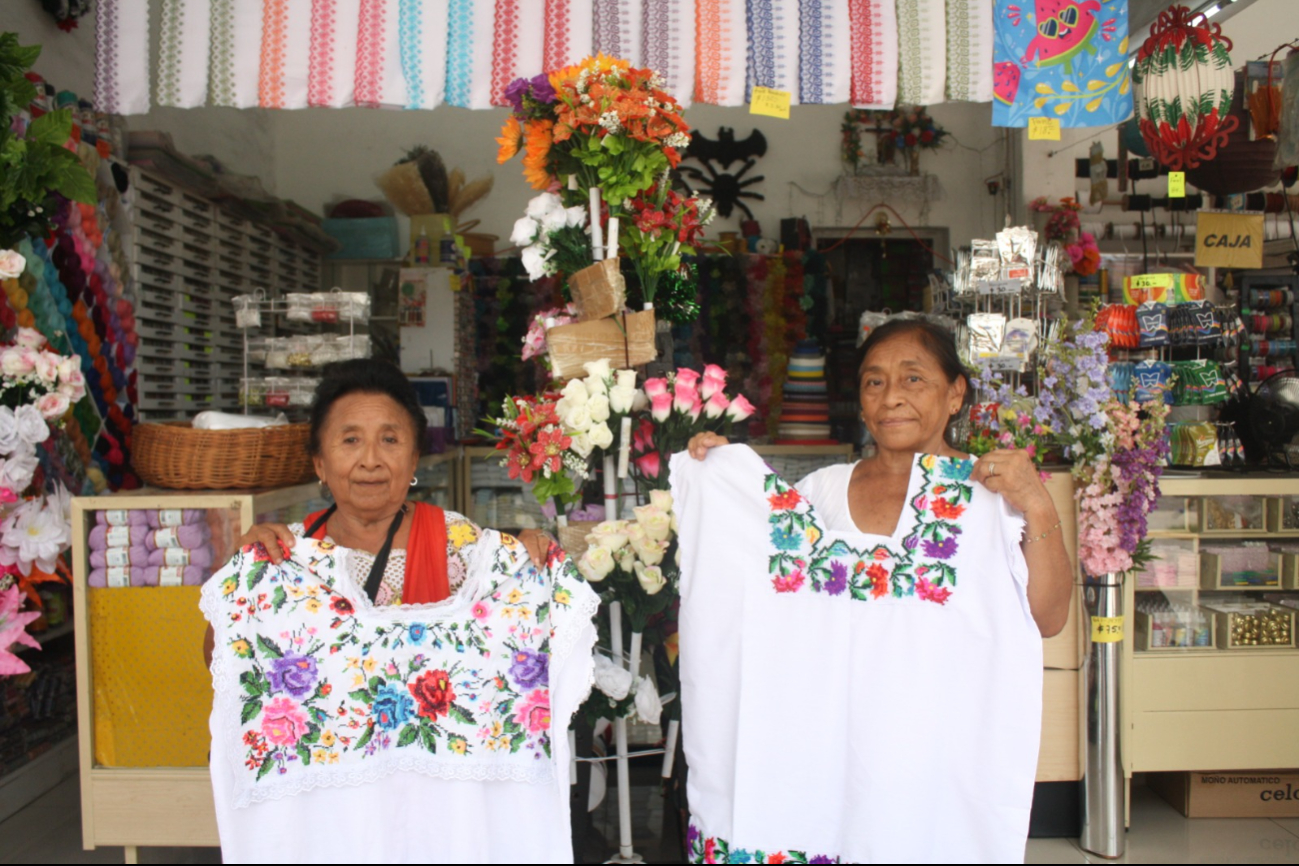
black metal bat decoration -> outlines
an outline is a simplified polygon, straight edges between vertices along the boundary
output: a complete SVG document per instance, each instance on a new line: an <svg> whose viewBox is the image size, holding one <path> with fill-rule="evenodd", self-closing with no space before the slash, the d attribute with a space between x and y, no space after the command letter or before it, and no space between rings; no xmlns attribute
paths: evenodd
<svg viewBox="0 0 1299 866"><path fill-rule="evenodd" d="M737 205L749 219L753 218L752 212L742 199L764 201L766 196L746 189L766 179L761 175L745 179L745 175L755 167L758 158L766 154L767 142L760 130L753 130L746 138L737 141L732 128L720 127L717 139L713 140L697 132L692 132L692 140L682 158L698 160L703 166L703 170L689 166L678 167L679 180L692 194L695 190L688 179L696 180L699 190L713 199L720 217L729 218ZM735 162L741 163L741 168L733 173L726 170Z"/></svg>

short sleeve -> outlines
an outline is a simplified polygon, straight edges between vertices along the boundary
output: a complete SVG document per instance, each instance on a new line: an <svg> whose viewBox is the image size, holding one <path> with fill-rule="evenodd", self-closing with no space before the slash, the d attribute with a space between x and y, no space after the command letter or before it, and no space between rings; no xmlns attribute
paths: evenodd
<svg viewBox="0 0 1299 866"><path fill-rule="evenodd" d="M1017 583L1027 589L1029 579L1027 563L1021 546L1026 525L1025 516L1016 509L1001 495L997 495L1003 539L1006 546L1006 556L1013 576Z"/></svg>

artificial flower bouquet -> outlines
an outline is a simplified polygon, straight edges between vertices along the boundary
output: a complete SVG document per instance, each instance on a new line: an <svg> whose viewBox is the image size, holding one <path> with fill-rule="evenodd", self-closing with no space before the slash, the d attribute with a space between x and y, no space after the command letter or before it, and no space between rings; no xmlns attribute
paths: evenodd
<svg viewBox="0 0 1299 866"><path fill-rule="evenodd" d="M1081 231L1081 224L1078 214L1083 206L1072 197L1063 197L1058 204L1053 204L1044 196L1031 201L1029 208L1035 212L1048 214L1043 232L1046 241L1059 241L1070 258L1071 271L1079 276L1090 276L1098 270L1100 265L1100 252L1095 236L1089 232Z"/></svg>
<svg viewBox="0 0 1299 866"><path fill-rule="evenodd" d="M670 188L670 182L665 175L658 183L627 203L628 224L625 234L624 246L638 278L644 303L654 304L659 282L665 275L681 272L683 255L693 255L703 238L705 228L715 216L715 208L709 199L693 195L684 195Z"/></svg>
<svg viewBox="0 0 1299 866"><path fill-rule="evenodd" d="M742 393L729 398L726 394L727 374L720 366L709 364L702 373L683 367L665 377L650 378L643 385L649 408L648 417L642 417L636 427L631 445L632 462L638 484L644 489L668 489L669 483L665 460L671 455L685 449L690 439L698 433L713 432L728 436L735 423L747 420L756 410Z"/></svg>
<svg viewBox="0 0 1299 866"><path fill-rule="evenodd" d="M517 220L511 235L511 242L520 249L521 261L532 281L558 274L573 274L587 266L591 257L589 236L586 231L587 211L582 205L565 207L559 196L545 191L528 202L524 216Z"/></svg>

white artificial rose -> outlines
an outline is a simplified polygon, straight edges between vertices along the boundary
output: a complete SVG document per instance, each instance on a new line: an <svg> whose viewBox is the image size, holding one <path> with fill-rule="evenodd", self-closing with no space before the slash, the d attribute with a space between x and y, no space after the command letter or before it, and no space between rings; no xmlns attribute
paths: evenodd
<svg viewBox="0 0 1299 866"><path fill-rule="evenodd" d="M38 331L34 329L25 327L19 327L15 336L14 341L17 346L38 349L44 345L46 341L43 335Z"/></svg>
<svg viewBox="0 0 1299 866"><path fill-rule="evenodd" d="M14 377L20 377L28 375L34 368L34 355L31 349L24 347L12 347L0 352L0 372L7 376Z"/></svg>
<svg viewBox="0 0 1299 866"><path fill-rule="evenodd" d="M616 381L616 387L635 390L637 374L635 370L618 370L615 375Z"/></svg>
<svg viewBox="0 0 1299 866"><path fill-rule="evenodd" d="M86 380L80 369L76 369L66 376L61 376L62 380L58 388L59 392L65 394L73 402L80 400L86 394Z"/></svg>
<svg viewBox="0 0 1299 866"><path fill-rule="evenodd" d="M58 371L60 380L66 381L70 380L74 374L80 373L81 368L79 356L75 356L61 357Z"/></svg>
<svg viewBox="0 0 1299 866"><path fill-rule="evenodd" d="M50 437L49 425L36 405L26 404L15 409L15 415L18 434L22 441L34 446L43 442Z"/></svg>
<svg viewBox="0 0 1299 866"><path fill-rule="evenodd" d="M536 221L540 221L549 213L557 209L562 210L562 202L557 195L548 192L540 194L529 201L525 211L526 215Z"/></svg>
<svg viewBox="0 0 1299 866"><path fill-rule="evenodd" d="M589 409L586 405L579 405L571 408L567 415L563 416L562 420L566 427L577 432L584 432L590 430L592 425L591 416Z"/></svg>
<svg viewBox="0 0 1299 866"><path fill-rule="evenodd" d="M601 393L591 397L588 403L588 407L591 419L594 424L602 424L607 421L610 415L610 399Z"/></svg>
<svg viewBox="0 0 1299 866"><path fill-rule="evenodd" d="M592 426L589 431L593 447L603 450L608 449L613 443L613 435L611 430L606 423L600 423Z"/></svg>
<svg viewBox="0 0 1299 866"><path fill-rule="evenodd" d="M5 406L0 406L0 455L8 455L18 448L21 442L18 432L16 416L12 408Z"/></svg>
<svg viewBox="0 0 1299 866"><path fill-rule="evenodd" d="M532 219L526 216L516 220L510 238L511 243L520 248L530 246L537 237L538 223Z"/></svg>
<svg viewBox="0 0 1299 866"><path fill-rule="evenodd" d="M570 404L577 406L586 404L589 398L589 394L585 383L579 379L573 379L566 384L562 391L563 397L568 400Z"/></svg>
<svg viewBox="0 0 1299 866"><path fill-rule="evenodd" d="M647 539L644 529L639 523L630 523L626 530L629 543L634 547L639 544L643 544Z"/></svg>
<svg viewBox="0 0 1299 866"><path fill-rule="evenodd" d="M583 206L579 205L565 209L567 226L572 227L581 227L585 226L587 217L587 208Z"/></svg>
<svg viewBox="0 0 1299 866"><path fill-rule="evenodd" d="M664 541L669 537L671 529L671 515L652 505L647 506L641 506L634 509L637 521L643 527L650 538L656 541Z"/></svg>
<svg viewBox="0 0 1299 866"><path fill-rule="evenodd" d="M650 407L650 400L643 390L637 389L634 393L632 408L632 412L641 412Z"/></svg>
<svg viewBox="0 0 1299 866"><path fill-rule="evenodd" d="M634 566L638 581L647 595L655 595L667 584L660 568L656 566L646 566L638 562Z"/></svg>
<svg viewBox="0 0 1299 866"><path fill-rule="evenodd" d="M50 352L36 351L34 358L34 373L40 381L50 387L54 387L58 379L60 356Z"/></svg>
<svg viewBox="0 0 1299 866"><path fill-rule="evenodd" d="M609 379L611 375L610 362L606 359L602 359L595 361L587 362L583 365L589 378L598 380L602 383ZM592 384L588 382L588 387Z"/></svg>
<svg viewBox="0 0 1299 866"><path fill-rule="evenodd" d="M652 725L658 725L660 722L663 705L652 677L647 675L641 677L637 683L634 701L636 712L643 722Z"/></svg>
<svg viewBox="0 0 1299 866"><path fill-rule="evenodd" d="M662 490L652 490L650 493L650 504L664 512L672 512L673 508L673 500L672 496L668 491Z"/></svg>
<svg viewBox="0 0 1299 866"><path fill-rule="evenodd" d="M6 487L18 494L25 490L31 482L39 462L35 454L29 451L20 454L16 454L3 461L3 466L0 470L0 486Z"/></svg>
<svg viewBox="0 0 1299 866"><path fill-rule="evenodd" d="M635 390L618 385L609 391L609 408L612 413L622 415L629 414L632 410L636 394Z"/></svg>
<svg viewBox="0 0 1299 866"><path fill-rule="evenodd" d="M606 521L599 524L586 537L587 545L597 545L616 552L625 547L628 541L627 530L628 526L626 521Z"/></svg>
<svg viewBox="0 0 1299 866"><path fill-rule="evenodd" d="M522 263L530 277L534 281L540 279L548 274L549 253L543 250L536 245L526 247L521 251L520 258Z"/></svg>
<svg viewBox="0 0 1299 866"><path fill-rule="evenodd" d="M26 266L26 258L15 250L0 250L0 279L15 279L22 274Z"/></svg>
<svg viewBox="0 0 1299 866"><path fill-rule="evenodd" d="M555 210L549 212L542 217L541 222L541 229L548 235L567 227L567 216L564 210Z"/></svg>
<svg viewBox="0 0 1299 866"><path fill-rule="evenodd" d="M584 459L590 456L594 448L588 433L583 432L572 435L570 449L580 457Z"/></svg>
<svg viewBox="0 0 1299 866"><path fill-rule="evenodd" d="M624 700L630 692L633 682L633 678L630 671L613 662L609 657L597 653L594 658L594 684L604 694L616 701Z"/></svg>
<svg viewBox="0 0 1299 866"><path fill-rule="evenodd" d="M573 404L562 396L555 404L555 415L562 420L573 408Z"/></svg>
<svg viewBox="0 0 1299 866"><path fill-rule="evenodd" d="M617 559L619 568L624 572L630 575L634 573L636 562L636 557L634 549L628 545L615 552Z"/></svg>
<svg viewBox="0 0 1299 866"><path fill-rule="evenodd" d="M647 538L639 543L633 543L633 547L640 562L647 566L659 566L665 555L667 547L666 543L655 542Z"/></svg>
<svg viewBox="0 0 1299 866"><path fill-rule="evenodd" d="M56 391L47 394L38 399L36 406L42 417L51 422L58 420L67 412L70 406L70 401L68 396L61 392Z"/></svg>
<svg viewBox="0 0 1299 866"><path fill-rule="evenodd" d="M589 583L598 583L602 581L611 573L615 566L615 561L612 553L607 547L595 546L587 549L578 562L578 569Z"/></svg>

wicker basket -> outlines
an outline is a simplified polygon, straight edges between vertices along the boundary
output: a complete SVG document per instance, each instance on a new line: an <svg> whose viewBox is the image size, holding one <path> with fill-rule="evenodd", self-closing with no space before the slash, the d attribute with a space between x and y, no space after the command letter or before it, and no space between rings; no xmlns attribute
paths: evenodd
<svg viewBox="0 0 1299 866"><path fill-rule="evenodd" d="M302 483L313 479L313 470L308 451L309 423L241 430L196 430L187 421L138 425L133 429L132 458L134 469L148 485L170 489L209 490L267 488Z"/></svg>
<svg viewBox="0 0 1299 866"><path fill-rule="evenodd" d="M560 545L574 561L579 558L586 552L588 547L586 536L603 521L572 521L568 526L558 527L558 540Z"/></svg>

